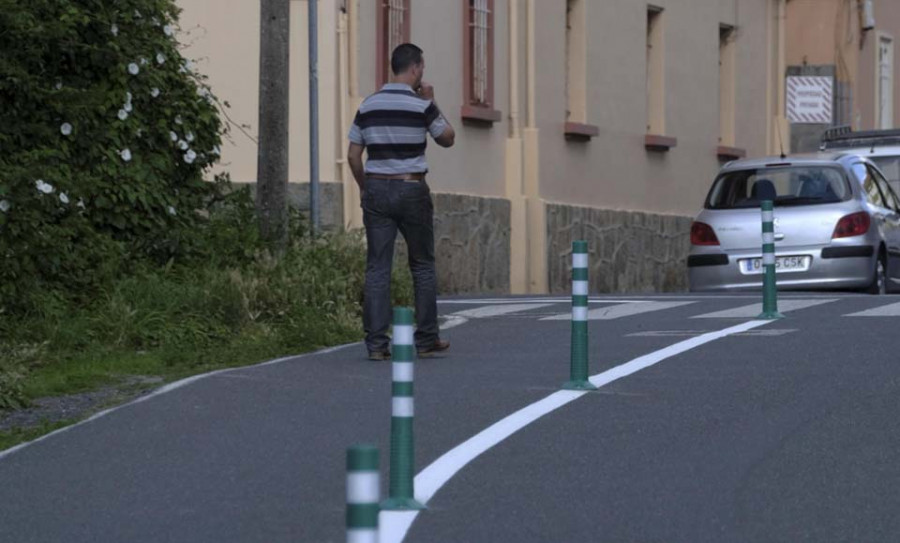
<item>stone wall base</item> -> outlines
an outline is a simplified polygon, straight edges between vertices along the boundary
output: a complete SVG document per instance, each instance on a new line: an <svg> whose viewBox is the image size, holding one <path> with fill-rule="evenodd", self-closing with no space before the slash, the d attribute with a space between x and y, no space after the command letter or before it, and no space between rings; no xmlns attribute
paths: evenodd
<svg viewBox="0 0 900 543"><path fill-rule="evenodd" d="M612 210L548 203L546 207L547 247L550 293L565 294L571 290L571 241L581 239L588 240L591 267L590 278L591 292L603 293L648 292L679 292L688 290L686 262L689 246L690 217ZM511 205L507 199L443 193L433 193L435 209L435 246L439 293L443 295L462 294L504 294L510 292L510 271L512 266L528 267L528 262L511 262ZM343 228L343 191L340 183L321 183L321 215L323 229ZM290 204L306 214L309 209L309 183L291 183L288 192ZM395 263L405 265L406 249L402 236L398 236Z"/></svg>
<svg viewBox="0 0 900 543"><path fill-rule="evenodd" d="M555 293L569 293L571 288L571 244L573 240L586 240L589 246L590 280L591 292L605 293L646 292L678 292L688 290L686 260L689 249L690 217L610 210L557 204L547 204L548 256L550 292Z"/></svg>

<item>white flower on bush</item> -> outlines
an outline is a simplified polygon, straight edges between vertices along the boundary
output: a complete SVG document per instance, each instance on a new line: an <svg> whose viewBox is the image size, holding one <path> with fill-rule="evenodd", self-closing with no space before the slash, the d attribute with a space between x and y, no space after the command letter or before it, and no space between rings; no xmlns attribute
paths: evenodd
<svg viewBox="0 0 900 543"><path fill-rule="evenodd" d="M120 109L118 112L118 117L121 121L125 121L128 117L129 116L128 112L124 109Z"/></svg>
<svg viewBox="0 0 900 543"><path fill-rule="evenodd" d="M170 37L174 35L174 29L172 25L164 25L163 30L165 35Z"/></svg>
<svg viewBox="0 0 900 543"><path fill-rule="evenodd" d="M137 63L130 63L128 67L128 70L131 75L138 75L140 71L140 69Z"/></svg>
<svg viewBox="0 0 900 543"><path fill-rule="evenodd" d="M172 142L176 142L179 140L178 136L174 131L170 131L170 140L171 138Z"/></svg>
<svg viewBox="0 0 900 543"><path fill-rule="evenodd" d="M126 102L123 106L123 110L127 113L131 113L133 110L133 106L131 102Z"/></svg>
<svg viewBox="0 0 900 543"><path fill-rule="evenodd" d="M110 29L113 36L118 36L119 32L119 29L117 25L115 24L113 24Z"/></svg>
<svg viewBox="0 0 900 543"><path fill-rule="evenodd" d="M11 208L11 203L6 200L0 200L0 211L1 211L5 213Z"/></svg>
<svg viewBox="0 0 900 543"><path fill-rule="evenodd" d="M137 10L135 10L134 13L135 18L141 18L141 13Z"/></svg>
<svg viewBox="0 0 900 543"><path fill-rule="evenodd" d="M179 115L180 116L176 116L175 121L176 124L181 125L183 124L183 121L181 116Z"/></svg>
<svg viewBox="0 0 900 543"><path fill-rule="evenodd" d="M68 136L72 134L73 128L71 124L69 123L63 123L60 128L61 133L65 136Z"/></svg>
<svg viewBox="0 0 900 543"><path fill-rule="evenodd" d="M35 183L37 190L45 194L51 194L54 190L53 186L49 184L44 182L43 180L39 179Z"/></svg>
<svg viewBox="0 0 900 543"><path fill-rule="evenodd" d="M70 202L69 198L66 193L60 193L59 197L60 201L64 204L68 204Z"/></svg>
<svg viewBox="0 0 900 543"><path fill-rule="evenodd" d="M131 104L133 99L133 97L132 93L127 91L126 94L126 102L127 104Z"/></svg>
<svg viewBox="0 0 900 543"><path fill-rule="evenodd" d="M197 156L196 152L192 150L188 150L184 156L184 160L187 164L191 164L196 160Z"/></svg>
<svg viewBox="0 0 900 543"><path fill-rule="evenodd" d="M189 147L189 145L186 141L182 140L181 140L179 141L178 142L178 147L183 151L187 151Z"/></svg>
<svg viewBox="0 0 900 543"><path fill-rule="evenodd" d="M144 66L148 64L148 60L146 58L142 57L140 59L140 63L143 67Z"/></svg>
<svg viewBox="0 0 900 543"><path fill-rule="evenodd" d="M130 150L126 148L119 153L121 157L125 162L129 162L132 158L132 154Z"/></svg>
<svg viewBox="0 0 900 543"><path fill-rule="evenodd" d="M195 137L193 133L192 132L188 132L185 136L185 140L189 143L191 143L194 141Z"/></svg>
<svg viewBox="0 0 900 543"><path fill-rule="evenodd" d="M60 90L63 88L63 84L62 81L58 81L55 86L56 90Z"/></svg>
<svg viewBox="0 0 900 543"><path fill-rule="evenodd" d="M170 205L170 206L167 207L167 211L170 215L175 216L177 215L177 213L174 207Z"/></svg>
<svg viewBox="0 0 900 543"><path fill-rule="evenodd" d="M158 88L154 87L151 91L151 93L150 93L153 98L157 98L160 94L160 90Z"/></svg>
<svg viewBox="0 0 900 543"><path fill-rule="evenodd" d="M76 204L78 208L84 209L85 207L84 201L81 199L80 198L77 204Z"/></svg>
<svg viewBox="0 0 900 543"><path fill-rule="evenodd" d="M156 60L158 64L162 65L166 62L166 58L164 54L160 53L159 52L156 56Z"/></svg>

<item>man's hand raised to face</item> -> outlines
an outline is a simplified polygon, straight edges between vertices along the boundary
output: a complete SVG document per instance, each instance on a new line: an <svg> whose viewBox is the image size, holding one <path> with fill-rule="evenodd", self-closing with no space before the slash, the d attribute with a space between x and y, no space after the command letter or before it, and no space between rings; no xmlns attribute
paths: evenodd
<svg viewBox="0 0 900 543"><path fill-rule="evenodd" d="M434 87L431 85L423 81L420 85L417 90L418 95L424 99L434 101Z"/></svg>

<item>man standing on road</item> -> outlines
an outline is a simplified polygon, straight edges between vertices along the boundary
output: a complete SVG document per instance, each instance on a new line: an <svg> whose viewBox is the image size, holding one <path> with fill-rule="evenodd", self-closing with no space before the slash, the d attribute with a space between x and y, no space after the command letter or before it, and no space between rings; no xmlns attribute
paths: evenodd
<svg viewBox="0 0 900 543"><path fill-rule="evenodd" d="M367 260L363 317L366 347L371 360L387 360L391 357L387 332L391 322L390 279L395 238L399 229L408 245L410 271L414 280L416 325L415 342L419 356L427 356L449 349L449 342L440 339L437 316L433 221L433 205L425 177L428 170L425 154L428 133L442 147L454 145L455 132L434 103L434 87L422 81L425 66L421 48L408 43L397 46L391 57L392 81L363 101L350 129L348 160L355 179L360 188L367 242ZM366 148L368 159L363 167L362 154Z"/></svg>

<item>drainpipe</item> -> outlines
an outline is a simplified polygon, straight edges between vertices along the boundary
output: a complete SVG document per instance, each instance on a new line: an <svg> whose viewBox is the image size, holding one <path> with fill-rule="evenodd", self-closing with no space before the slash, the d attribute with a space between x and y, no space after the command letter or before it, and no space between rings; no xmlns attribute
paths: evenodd
<svg viewBox="0 0 900 543"><path fill-rule="evenodd" d="M776 119L778 120L776 128L780 131L779 144L779 152L790 153L790 138L787 121L785 116L786 90L785 80L786 74L786 45L785 40L786 12L786 0L777 0L778 4L777 9L778 54L777 61L778 77L777 112Z"/></svg>
<svg viewBox="0 0 900 543"><path fill-rule="evenodd" d="M529 293L528 282L528 266L521 265L528 262L528 231L527 200L524 193L524 183L523 143L519 108L520 82L520 31L519 27L520 7L520 0L507 0L509 28L508 27L509 124L508 137L506 143L506 195L510 203L510 266L509 270L510 290L511 294L525 294Z"/></svg>
<svg viewBox="0 0 900 543"><path fill-rule="evenodd" d="M519 4L518 0L508 0L509 40L508 48L509 52L509 109L510 137L516 139L521 138L519 111L519 11Z"/></svg>
<svg viewBox="0 0 900 543"><path fill-rule="evenodd" d="M535 109L535 91L536 87L535 52L535 9L534 0L527 0L527 80L528 92L527 115L527 124L528 128L536 128Z"/></svg>
<svg viewBox="0 0 900 543"><path fill-rule="evenodd" d="M339 129L342 133L342 154L345 158L342 165L343 177L343 222L348 229L361 228L363 224L359 202L360 197L358 188L346 161L346 153L349 143L347 136L349 129L349 120L360 103L359 95L358 60L358 0L346 0L341 15L341 26L344 38L340 40L342 50L339 52L342 71L341 100L341 125Z"/></svg>
<svg viewBox="0 0 900 543"><path fill-rule="evenodd" d="M526 64L528 101L527 106L527 125L523 132L524 156L523 164L524 170L524 185L527 240L527 285L528 293L535 294L545 293L549 290L546 207L540 193L539 142L539 131L537 127L536 110L536 33L535 29L536 17L536 0L527 0Z"/></svg>

